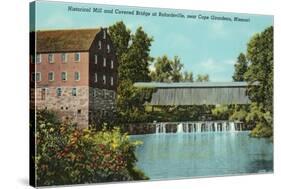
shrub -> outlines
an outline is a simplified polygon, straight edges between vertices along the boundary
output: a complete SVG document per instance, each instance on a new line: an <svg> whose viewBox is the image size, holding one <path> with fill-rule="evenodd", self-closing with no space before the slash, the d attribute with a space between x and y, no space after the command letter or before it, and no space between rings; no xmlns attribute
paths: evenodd
<svg viewBox="0 0 281 189"><path fill-rule="evenodd" d="M81 130L71 123L63 123L58 120L53 112L45 111L37 112L37 123L35 136L36 138L36 155L35 160L37 185L40 186L54 185L91 183L117 181L124 181L148 179L141 171L136 168L136 162L137 160L134 153L136 146L140 143L136 142L134 143L130 142L126 134L121 134L119 129L115 128L110 131L108 130L97 131L88 129Z"/></svg>
<svg viewBox="0 0 281 189"><path fill-rule="evenodd" d="M264 137L268 138L273 136L273 131L272 127L267 127L259 123L258 123L255 128L251 131L250 136L260 138L260 137Z"/></svg>
<svg viewBox="0 0 281 189"><path fill-rule="evenodd" d="M250 111L248 114L246 118L246 121L250 124L256 125L254 129L251 132L250 136L255 137L272 137L273 135L273 119L272 115L269 111L265 111L263 107L255 103L253 103L252 102Z"/></svg>

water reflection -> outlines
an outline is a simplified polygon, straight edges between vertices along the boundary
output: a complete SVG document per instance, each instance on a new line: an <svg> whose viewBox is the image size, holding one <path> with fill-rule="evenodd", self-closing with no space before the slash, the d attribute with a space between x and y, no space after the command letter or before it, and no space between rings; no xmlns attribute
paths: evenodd
<svg viewBox="0 0 281 189"><path fill-rule="evenodd" d="M257 139L248 137L248 132L237 132L233 133L204 133L182 134L148 135L131 136L131 140L140 140L144 142L143 146L138 147L136 153L139 160L138 165L151 179L178 178L184 177L201 176L229 175L233 174L246 173L271 172L273 169L273 148L272 143L265 139Z"/></svg>

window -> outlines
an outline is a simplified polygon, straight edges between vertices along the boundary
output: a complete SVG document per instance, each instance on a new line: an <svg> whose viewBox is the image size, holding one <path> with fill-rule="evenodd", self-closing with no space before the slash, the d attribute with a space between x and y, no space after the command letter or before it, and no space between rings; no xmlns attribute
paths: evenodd
<svg viewBox="0 0 281 189"><path fill-rule="evenodd" d="M106 84L106 77L107 76L103 75L103 84Z"/></svg>
<svg viewBox="0 0 281 189"><path fill-rule="evenodd" d="M41 63L41 54L37 54L36 57L36 63Z"/></svg>
<svg viewBox="0 0 281 189"><path fill-rule="evenodd" d="M45 100L46 98L47 93L48 89L46 88L42 88L41 93L41 100Z"/></svg>
<svg viewBox="0 0 281 189"><path fill-rule="evenodd" d="M102 44L100 40L98 42L98 49L101 49L102 48Z"/></svg>
<svg viewBox="0 0 281 189"><path fill-rule="evenodd" d="M94 88L93 90L93 96L96 97L97 96L97 92Z"/></svg>
<svg viewBox="0 0 281 189"><path fill-rule="evenodd" d="M110 82L111 86L113 86L114 82L114 80L112 76L111 75Z"/></svg>
<svg viewBox="0 0 281 189"><path fill-rule="evenodd" d="M72 96L77 96L77 88L72 88Z"/></svg>
<svg viewBox="0 0 281 189"><path fill-rule="evenodd" d="M106 67L106 58L104 58L103 61L103 67Z"/></svg>
<svg viewBox="0 0 281 189"><path fill-rule="evenodd" d="M80 79L80 72L75 72L74 75L76 81L79 81Z"/></svg>
<svg viewBox="0 0 281 189"><path fill-rule="evenodd" d="M103 30L103 39L106 39L106 30Z"/></svg>
<svg viewBox="0 0 281 189"><path fill-rule="evenodd" d="M79 114L81 114L82 110L81 112L81 109L78 109L77 112Z"/></svg>
<svg viewBox="0 0 281 189"><path fill-rule="evenodd" d="M95 54L95 64L99 63L98 62L98 55Z"/></svg>
<svg viewBox="0 0 281 189"><path fill-rule="evenodd" d="M61 59L62 63L66 63L67 61L67 54L66 53L62 53L61 55Z"/></svg>
<svg viewBox="0 0 281 189"><path fill-rule="evenodd" d="M54 81L54 72L49 72L48 75L48 80L50 81Z"/></svg>
<svg viewBox="0 0 281 189"><path fill-rule="evenodd" d="M41 74L42 73L38 72L37 71L35 80L37 81L41 81Z"/></svg>
<svg viewBox="0 0 281 189"><path fill-rule="evenodd" d="M61 79L64 81L68 80L67 79L67 72L62 72L61 75Z"/></svg>
<svg viewBox="0 0 281 189"><path fill-rule="evenodd" d="M97 82L98 82L98 76L96 72L94 75L94 81Z"/></svg>
<svg viewBox="0 0 281 189"><path fill-rule="evenodd" d="M48 54L48 62L50 63L54 63L54 54Z"/></svg>
<svg viewBox="0 0 281 189"><path fill-rule="evenodd" d="M80 62L80 53L75 53L74 56L74 61L76 62Z"/></svg>
<svg viewBox="0 0 281 189"><path fill-rule="evenodd" d="M115 61L111 60L111 69L115 68L114 67L114 62Z"/></svg>
<svg viewBox="0 0 281 189"><path fill-rule="evenodd" d="M110 53L110 46L111 45L107 44L107 52Z"/></svg>
<svg viewBox="0 0 281 189"><path fill-rule="evenodd" d="M57 96L61 96L62 94L62 89L61 88L57 88L56 90L56 94Z"/></svg>

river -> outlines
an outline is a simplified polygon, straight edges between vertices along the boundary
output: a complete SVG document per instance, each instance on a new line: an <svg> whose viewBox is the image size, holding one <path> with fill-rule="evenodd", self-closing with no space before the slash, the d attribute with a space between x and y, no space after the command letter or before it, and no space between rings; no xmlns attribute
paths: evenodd
<svg viewBox="0 0 281 189"><path fill-rule="evenodd" d="M144 143L136 148L136 154L138 161L137 166L144 171L146 175L150 177L151 180L168 179L174 179L196 177L218 176L243 174L264 173L273 172L273 143L267 139L261 139L249 137L249 131L237 131L233 132L217 132L195 133L169 133L157 134L135 135L130 136L130 141L138 140Z"/></svg>

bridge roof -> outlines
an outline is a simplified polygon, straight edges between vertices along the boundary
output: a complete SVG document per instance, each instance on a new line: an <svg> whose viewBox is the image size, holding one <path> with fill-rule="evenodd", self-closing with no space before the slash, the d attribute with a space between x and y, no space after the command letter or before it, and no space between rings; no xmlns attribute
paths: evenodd
<svg viewBox="0 0 281 189"><path fill-rule="evenodd" d="M133 84L135 87L144 88L152 88L156 89L152 94L151 100L147 104L154 105L158 105L162 106L171 105L200 105L207 104L205 105L228 104L247 104L251 102L247 95L247 85L258 85L258 81L251 84L244 82L183 82L177 83L143 82L138 82Z"/></svg>
<svg viewBox="0 0 281 189"><path fill-rule="evenodd" d="M219 88L224 87L222 88L229 87L227 88L234 87L245 87L249 85L247 82L178 82L173 83L157 82L137 82L133 84L135 87L148 88Z"/></svg>

